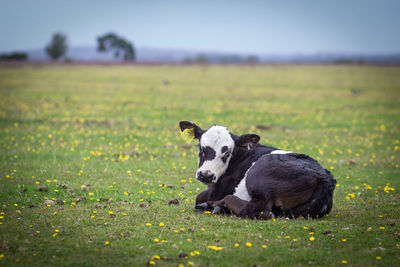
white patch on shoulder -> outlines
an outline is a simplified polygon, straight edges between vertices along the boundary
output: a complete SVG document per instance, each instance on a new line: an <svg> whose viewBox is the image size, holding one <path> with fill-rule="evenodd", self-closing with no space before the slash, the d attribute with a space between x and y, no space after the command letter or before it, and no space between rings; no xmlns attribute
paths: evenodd
<svg viewBox="0 0 400 267"><path fill-rule="evenodd" d="M249 169L246 172L244 176L238 185L235 189L234 195L239 198L246 201L250 201L251 199L246 186L246 181L247 175L249 171L253 166L256 162L253 162Z"/></svg>
<svg viewBox="0 0 400 267"><path fill-rule="evenodd" d="M291 151L277 150L272 151L270 154L283 154L294 153Z"/></svg>
<svg viewBox="0 0 400 267"><path fill-rule="evenodd" d="M240 182L236 188L235 187L235 191L234 195L239 198L246 201L250 201L251 199L251 198L248 193L246 186L246 175Z"/></svg>

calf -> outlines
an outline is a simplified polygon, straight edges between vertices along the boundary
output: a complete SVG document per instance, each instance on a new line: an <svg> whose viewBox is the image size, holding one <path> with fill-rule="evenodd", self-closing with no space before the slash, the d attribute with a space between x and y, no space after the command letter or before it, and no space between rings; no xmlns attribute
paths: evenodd
<svg viewBox="0 0 400 267"><path fill-rule="evenodd" d="M218 213L223 209L233 212L236 216L258 219L268 219L272 216L284 216L289 218L306 217L319 218L329 213L333 203L333 193L336 181L330 172L319 165L317 161L306 155L294 153L259 144L260 137L255 134L246 134L239 136L230 133L226 127L215 125L207 130L202 129L191 121L181 121L179 125L182 133L187 134L199 140L198 169L196 173L196 179L209 186L207 190L200 193L196 199L196 209L213 209L213 213Z"/></svg>

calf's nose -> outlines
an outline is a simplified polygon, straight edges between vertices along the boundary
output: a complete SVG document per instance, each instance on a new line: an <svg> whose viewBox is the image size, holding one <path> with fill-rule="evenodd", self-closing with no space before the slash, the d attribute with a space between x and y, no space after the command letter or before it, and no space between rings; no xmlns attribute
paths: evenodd
<svg viewBox="0 0 400 267"><path fill-rule="evenodd" d="M209 170L205 170L207 171L201 171L200 174L204 177L209 177L213 175L211 171Z"/></svg>
<svg viewBox="0 0 400 267"><path fill-rule="evenodd" d="M198 174L198 179L203 182L208 183L210 183L213 179L214 175L210 170L206 170L204 171L200 171Z"/></svg>

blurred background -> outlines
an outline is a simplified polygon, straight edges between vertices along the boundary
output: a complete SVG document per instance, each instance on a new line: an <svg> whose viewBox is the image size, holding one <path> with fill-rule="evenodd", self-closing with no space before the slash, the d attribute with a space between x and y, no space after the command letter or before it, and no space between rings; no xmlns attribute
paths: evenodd
<svg viewBox="0 0 400 267"><path fill-rule="evenodd" d="M165 1L158 0L148 1L111 1L99 0L77 1L43 0L38 1L22 0L18 1L2 0L0 12L0 60L18 60L72 62L100 62L173 63L200 63L204 64L225 63L308 63L312 62L335 63L400 63L400 17L398 13L400 9L400 2L396 0L376 1L372 0L302 1L199 1L183 1L179 0Z"/></svg>
<svg viewBox="0 0 400 267"><path fill-rule="evenodd" d="M0 154L0 266L151 266L230 266L281 266L338 265L359 266L398 266L400 261L399 223L400 177L400 0L314 0L248 1L107 0L0 0ZM257 133L263 144L309 155L334 174L337 184L332 214L320 220L299 220L292 223L283 218L274 219L271 223L194 213L196 195L207 188L194 179L197 167L197 140L188 145L180 136L178 122L182 120L190 120L205 129L214 124L225 125L234 134Z"/></svg>

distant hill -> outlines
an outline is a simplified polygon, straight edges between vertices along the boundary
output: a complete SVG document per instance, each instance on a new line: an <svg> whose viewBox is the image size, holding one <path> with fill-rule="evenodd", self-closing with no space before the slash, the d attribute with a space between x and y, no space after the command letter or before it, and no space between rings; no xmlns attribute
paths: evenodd
<svg viewBox="0 0 400 267"><path fill-rule="evenodd" d="M229 53L207 52L170 49L142 48L138 48L136 51L136 60L139 62L162 62L179 63L185 61L196 61L199 57L206 58L209 63L216 63L225 61L230 62L237 62L245 60L248 57ZM95 47L70 47L68 49L66 57L76 61L108 61L113 62L122 61L119 59L115 59L112 52L106 53L98 52ZM41 61L49 60L44 50L45 49L36 49L27 51L30 60Z"/></svg>
<svg viewBox="0 0 400 267"><path fill-rule="evenodd" d="M211 52L171 49L145 48L136 48L136 54L137 62L148 63L179 63L183 62L190 63L240 63L244 62L255 63L255 62L262 63L377 63L400 64L400 53L396 54L360 54L340 53L324 52L312 54L300 54L302 53L284 54L259 55L253 54L241 54L217 52ZM96 50L96 47L69 47L67 54L67 58L76 61L99 62L117 62L122 60L113 58L113 53L101 53ZM30 60L39 61L45 61L49 60L43 48L26 51ZM7 53L12 51L3 51Z"/></svg>
<svg viewBox="0 0 400 267"><path fill-rule="evenodd" d="M319 52L321 53L309 54L282 54L261 56L260 59L262 62L277 63L371 63L400 64L400 53L396 54L360 54L325 52Z"/></svg>

